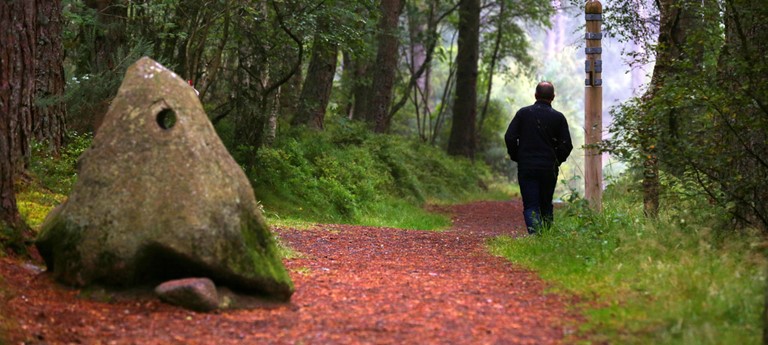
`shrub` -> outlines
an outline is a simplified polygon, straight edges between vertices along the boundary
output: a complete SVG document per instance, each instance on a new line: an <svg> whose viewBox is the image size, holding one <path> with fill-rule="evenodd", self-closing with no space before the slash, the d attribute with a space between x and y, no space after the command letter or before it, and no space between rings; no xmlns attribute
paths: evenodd
<svg viewBox="0 0 768 345"><path fill-rule="evenodd" d="M42 142L33 142L29 170L44 188L48 189L58 194L68 194L77 179L77 171L76 167L78 158L90 145L92 141L92 135L72 132L67 134L66 140L67 144L61 150L57 157L46 143Z"/></svg>
<svg viewBox="0 0 768 345"><path fill-rule="evenodd" d="M280 134L273 146L254 149L247 147L240 147L234 155L241 161L254 161L253 165L244 167L254 184L258 197L264 204L267 210L286 216L306 217L318 221L379 223L370 217L390 205L394 208L402 208L401 200L418 209L426 202L436 200L455 201L481 191L481 180L489 174L487 168L480 163L474 164L466 160L450 157L438 149L397 136L372 134L360 123L342 123L323 132L292 129Z"/></svg>

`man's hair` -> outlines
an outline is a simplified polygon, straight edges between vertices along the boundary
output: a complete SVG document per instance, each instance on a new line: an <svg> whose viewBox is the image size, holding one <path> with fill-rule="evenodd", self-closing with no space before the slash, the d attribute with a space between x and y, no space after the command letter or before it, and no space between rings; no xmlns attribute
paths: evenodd
<svg viewBox="0 0 768 345"><path fill-rule="evenodd" d="M555 94L554 87L552 83L547 81L541 81L536 87L535 94L537 99L541 99L550 101L554 99Z"/></svg>

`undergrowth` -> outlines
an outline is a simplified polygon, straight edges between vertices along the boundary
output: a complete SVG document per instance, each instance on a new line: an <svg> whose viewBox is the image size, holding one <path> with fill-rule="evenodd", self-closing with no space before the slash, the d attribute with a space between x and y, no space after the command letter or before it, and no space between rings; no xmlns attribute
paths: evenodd
<svg viewBox="0 0 768 345"><path fill-rule="evenodd" d="M67 144L56 156L45 143L33 142L32 151L28 172L31 178L25 179L16 186L17 192L16 197L19 210L23 219L31 228L38 229L51 209L64 201L77 179L76 163L78 158L90 145L93 137L89 134L80 134L72 132L67 135Z"/></svg>
<svg viewBox="0 0 768 345"><path fill-rule="evenodd" d="M758 344L761 339L761 316L766 279L765 274L766 263L759 234L722 230L723 220L720 212L703 200L692 198L670 201L657 220L646 219L642 213L642 201L631 197L638 191L628 191L628 182L609 186L605 194L602 213L591 212L582 199L557 212L554 226L540 236L517 239L502 237L492 240L490 246L493 252L538 271L543 279L554 282L557 289L584 297L587 301L582 307L587 320L575 342L625 344Z"/></svg>
<svg viewBox="0 0 768 345"><path fill-rule="evenodd" d="M362 124L344 123L321 132L292 129L280 134L272 146L256 149L242 145L232 150L238 162L251 162L244 167L264 208L269 219L300 219L311 222L326 222L395 227L409 229L443 229L450 225L449 216L431 214L423 209L426 203L451 203L486 196L488 188L484 181L489 180L490 173L485 165L449 156L437 148L397 136L372 134Z"/></svg>

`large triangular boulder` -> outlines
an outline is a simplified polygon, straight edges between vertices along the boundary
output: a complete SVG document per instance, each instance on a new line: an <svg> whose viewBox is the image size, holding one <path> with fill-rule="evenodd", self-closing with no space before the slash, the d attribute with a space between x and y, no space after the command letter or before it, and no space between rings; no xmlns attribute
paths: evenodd
<svg viewBox="0 0 768 345"><path fill-rule="evenodd" d="M225 148L206 115L193 89L171 71L146 56L131 66L91 146L80 158L78 179L67 201L49 214L36 244L50 272L61 282L72 286L102 285L128 287L158 283L166 280L190 277L209 277L218 284L249 294L256 294L279 300L289 300L294 288L276 249L276 243L260 212L251 186L244 173Z"/></svg>

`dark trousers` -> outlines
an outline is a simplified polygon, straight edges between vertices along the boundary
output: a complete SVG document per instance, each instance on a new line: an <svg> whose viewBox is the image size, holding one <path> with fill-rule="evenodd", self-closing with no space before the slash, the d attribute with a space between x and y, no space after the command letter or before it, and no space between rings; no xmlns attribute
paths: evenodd
<svg viewBox="0 0 768 345"><path fill-rule="evenodd" d="M527 229L530 235L540 231L541 227L550 224L553 220L553 209L552 200L557 181L558 169L518 169L518 180L523 201L523 213Z"/></svg>

